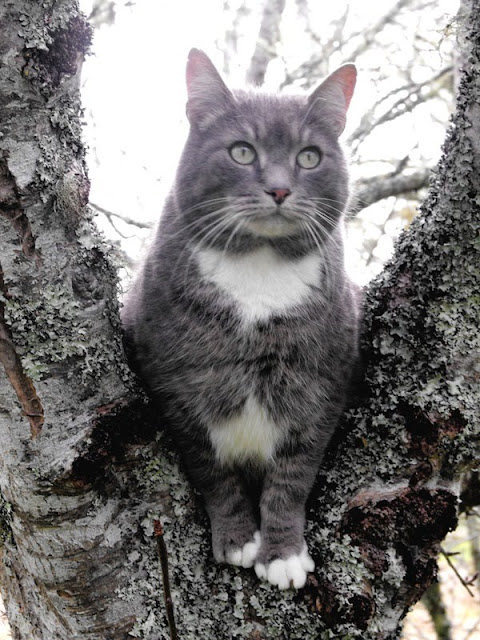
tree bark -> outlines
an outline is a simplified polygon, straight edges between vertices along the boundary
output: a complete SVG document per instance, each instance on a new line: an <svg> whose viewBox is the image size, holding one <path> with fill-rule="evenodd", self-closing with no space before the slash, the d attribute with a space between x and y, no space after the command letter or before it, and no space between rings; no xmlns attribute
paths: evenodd
<svg viewBox="0 0 480 640"><path fill-rule="evenodd" d="M135 549L142 543L138 531L149 507L138 500L133 484L123 485L129 473L121 471L128 463L121 439L138 440L142 428L135 424L142 402L123 358L118 315L116 272L108 256L109 249L96 232L87 208L89 184L85 171L80 122L79 77L81 63L90 41L90 28L72 0L42 2L7 0L0 8L0 119L2 126L0 146L0 360L7 375L0 378L0 486L3 499L1 585L14 638L54 640L72 638L125 638L134 625L139 596L132 593L127 607L119 594L139 572L143 554ZM139 556L135 563L126 559Z"/></svg>
<svg viewBox="0 0 480 640"><path fill-rule="evenodd" d="M124 363L116 297L118 282L105 245L96 232L87 206L88 186L80 137L79 68L89 41L89 30L74 0L6 0L0 9L0 122L0 258L4 275L0 280L0 360L6 373L0 377L0 478L3 543L0 582L14 638L21 640L171 638L171 599L180 639L321 640L332 638L397 639L402 616L435 577L438 543L455 526L459 476L479 455L479 292L480 68L480 0L469 0L465 26L465 68L459 90L458 108L432 188L420 216L401 239L395 257L366 293L363 345L366 384L339 431L311 499L307 538L318 568L303 591L281 593L257 580L252 572L213 564L206 518L196 496L185 479L167 437ZM165 550L170 563L169 598L164 599ZM159 530L163 549L159 558Z"/></svg>

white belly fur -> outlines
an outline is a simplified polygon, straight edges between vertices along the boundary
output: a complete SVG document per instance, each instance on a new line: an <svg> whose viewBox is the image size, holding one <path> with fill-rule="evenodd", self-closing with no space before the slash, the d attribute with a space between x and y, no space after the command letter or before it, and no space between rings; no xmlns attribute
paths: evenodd
<svg viewBox="0 0 480 640"><path fill-rule="evenodd" d="M248 460L259 463L266 463L273 460L276 448L282 438L282 430L271 419L268 413L255 398L253 394L250 394L241 412L227 421L210 426L209 430L210 438L216 452L217 459L222 463L227 464L234 462L244 462Z"/></svg>
<svg viewBox="0 0 480 640"><path fill-rule="evenodd" d="M311 292L311 285L318 285L321 259L318 254L311 254L295 260L285 259L278 255L270 248L266 247L241 255L230 255L216 249L206 249L198 252L197 259L201 275L207 280L216 284L219 289L234 299L244 320L248 323L267 319L276 313L280 313L299 305L307 300Z"/></svg>

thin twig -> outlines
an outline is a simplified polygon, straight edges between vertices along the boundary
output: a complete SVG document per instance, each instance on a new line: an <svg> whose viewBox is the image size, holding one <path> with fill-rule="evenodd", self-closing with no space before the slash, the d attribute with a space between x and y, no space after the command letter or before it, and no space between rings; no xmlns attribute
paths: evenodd
<svg viewBox="0 0 480 640"><path fill-rule="evenodd" d="M156 539L159 558L162 572L162 576L167 617L170 633L171 640L178 640L178 637L175 622L173 601L171 596L169 575L168 562L168 555L166 545L164 538L164 530L160 520L154 520L154 535Z"/></svg>
<svg viewBox="0 0 480 640"><path fill-rule="evenodd" d="M451 560L451 556L458 554L446 552L441 546L440 551L455 574L461 583L465 588L471 597L474 599L475 595L470 588L471 581L466 581L461 575Z"/></svg>
<svg viewBox="0 0 480 640"><path fill-rule="evenodd" d="M89 205L99 212L104 214L112 225L118 231L115 226L111 219L113 217L117 218L121 220L126 224L135 226L139 228L151 229L153 225L150 223L138 221L131 218L115 212L109 210L95 203L91 202L90 201Z"/></svg>

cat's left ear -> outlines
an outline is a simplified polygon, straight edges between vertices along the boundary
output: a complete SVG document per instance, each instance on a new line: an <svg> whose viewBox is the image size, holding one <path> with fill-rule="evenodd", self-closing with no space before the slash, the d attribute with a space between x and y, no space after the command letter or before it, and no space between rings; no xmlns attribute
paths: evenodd
<svg viewBox="0 0 480 640"><path fill-rule="evenodd" d="M349 63L344 65L335 71L324 80L320 86L311 94L308 100L308 105L312 110L317 107L322 116L329 119L328 120L338 137L344 130L346 123L346 115L355 87L357 72L354 64Z"/></svg>
<svg viewBox="0 0 480 640"><path fill-rule="evenodd" d="M215 67L209 58L202 50L192 49L189 54L186 72L186 76L188 99L186 110L190 124L201 126L207 124L209 119L227 106L227 104L234 101L233 95L223 81Z"/></svg>

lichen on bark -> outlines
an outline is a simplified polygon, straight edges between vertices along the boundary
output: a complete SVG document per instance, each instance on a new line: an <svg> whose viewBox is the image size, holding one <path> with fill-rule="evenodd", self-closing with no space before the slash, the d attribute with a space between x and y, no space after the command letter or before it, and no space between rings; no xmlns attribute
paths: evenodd
<svg viewBox="0 0 480 640"><path fill-rule="evenodd" d="M117 485L109 491L72 477L72 467L89 449L89 437L115 410L119 422L132 414L128 409L135 383L124 362L119 328L116 272L108 256L109 249L95 230L87 207L88 189L80 131L79 73L90 30L74 1L36 3L7 0L0 9L0 116L3 134L0 140L0 243L4 278L2 313L13 352L20 357L24 376L34 382L45 420L41 434L33 442L16 395L3 373L0 378L0 487L5 503L10 505L10 534L3 546L0 581L14 637L28 639L77 637L98 638L108 632L125 638L136 616L124 610L104 583L107 575L122 584L124 550L131 545L129 535L120 535L122 500ZM120 398L124 405L116 411Z"/></svg>

